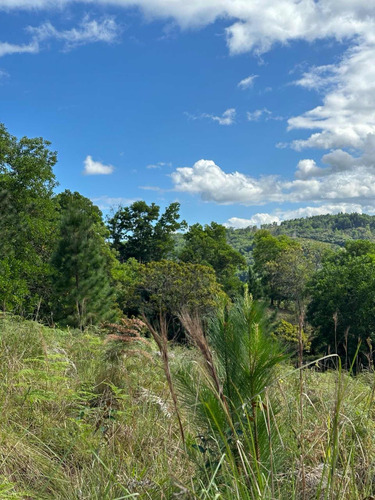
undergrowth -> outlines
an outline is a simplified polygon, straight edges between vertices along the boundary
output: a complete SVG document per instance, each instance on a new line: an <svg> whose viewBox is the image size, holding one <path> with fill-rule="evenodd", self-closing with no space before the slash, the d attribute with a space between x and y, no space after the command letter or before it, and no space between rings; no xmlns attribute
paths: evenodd
<svg viewBox="0 0 375 500"><path fill-rule="evenodd" d="M9 317L0 317L0 498L13 500L44 499L70 500L77 499L118 500L124 498L157 499L330 499L366 499L375 493L375 433L374 374L370 371L354 376L338 369L321 373L313 364L303 370L303 389L301 406L299 371L284 361L272 367L272 379L268 380L266 389L248 388L250 399L241 402L241 394L235 394L236 407L228 404L234 429L227 425L221 435L214 423L196 417L203 414L204 396L210 388L215 391L205 373L205 361L196 347L169 346L169 360L173 381L189 366L198 399L182 397L181 384L176 384L178 404L185 435L183 443L158 348L154 341L127 343L98 331L89 332L49 329L37 323ZM263 434L258 443L254 442L254 429ZM218 366L218 378L223 377L223 365ZM218 360L215 346L212 352L214 363ZM225 407L217 413L225 420ZM248 442L242 442L249 428ZM301 449L304 467L301 471ZM299 415L302 406L303 420Z"/></svg>

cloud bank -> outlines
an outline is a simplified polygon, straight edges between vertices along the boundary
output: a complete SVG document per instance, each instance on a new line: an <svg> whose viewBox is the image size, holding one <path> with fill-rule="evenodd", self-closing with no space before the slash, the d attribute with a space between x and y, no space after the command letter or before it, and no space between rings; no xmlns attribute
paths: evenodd
<svg viewBox="0 0 375 500"><path fill-rule="evenodd" d="M356 158L341 150L333 151L323 157L325 167L318 167L313 160L303 160L298 163L294 179L290 181L276 176L266 176L254 177L238 172L227 173L212 161L203 159L198 161L191 167L178 168L172 173L171 177L176 191L199 195L202 200L215 202L221 204L242 204L247 206L262 205L272 202L285 203L299 203L308 201L321 203L335 200L340 203L375 204L375 166L374 162L375 144L375 135L372 139L367 151L363 156Z"/></svg>

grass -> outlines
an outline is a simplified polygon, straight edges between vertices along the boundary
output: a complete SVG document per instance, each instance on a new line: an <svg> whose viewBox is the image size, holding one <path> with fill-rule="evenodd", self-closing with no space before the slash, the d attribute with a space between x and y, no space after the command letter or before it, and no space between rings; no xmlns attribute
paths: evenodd
<svg viewBox="0 0 375 500"><path fill-rule="evenodd" d="M254 472L254 463L246 454L240 455L245 471L256 476L251 487L242 469L234 467L216 434L201 429L195 417L193 408L184 404L180 394L176 395L187 442L184 447L157 346L153 342L122 347L121 341L108 341L103 333L48 329L36 323L8 317L0 317L0 499L114 500L124 498L157 499L281 499L365 499L374 495L375 449L374 374L369 371L353 376L339 369L321 373L313 366L303 370L303 418L301 427L299 371L286 363L280 363L270 387L259 395L259 418L264 418L266 430L273 428L265 442L272 460ZM196 349L173 345L168 354L172 376L186 365L201 367L201 359ZM301 442L304 450L304 489L301 478ZM209 454L216 460L206 461Z"/></svg>

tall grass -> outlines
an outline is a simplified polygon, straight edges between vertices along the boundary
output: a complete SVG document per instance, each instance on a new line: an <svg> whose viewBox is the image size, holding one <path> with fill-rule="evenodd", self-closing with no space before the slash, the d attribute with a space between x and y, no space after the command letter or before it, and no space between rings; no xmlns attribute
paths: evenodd
<svg viewBox="0 0 375 500"><path fill-rule="evenodd" d="M374 496L375 445L374 374L372 370L355 375L341 368L321 373L311 364L303 370L303 390L300 394L300 370L291 366L269 336L263 312L246 297L242 302L220 310L216 318L203 325L197 317L184 318L193 345L188 348L167 343L169 368L174 387L178 388L176 402L187 442L183 446L173 400L166 382L159 348L152 340L128 343L102 333L52 330L35 323L6 317L0 318L0 499L114 500L122 498L159 499L302 499L362 500ZM303 447L304 489L301 484L301 442ZM300 416L300 395L302 399L302 427Z"/></svg>

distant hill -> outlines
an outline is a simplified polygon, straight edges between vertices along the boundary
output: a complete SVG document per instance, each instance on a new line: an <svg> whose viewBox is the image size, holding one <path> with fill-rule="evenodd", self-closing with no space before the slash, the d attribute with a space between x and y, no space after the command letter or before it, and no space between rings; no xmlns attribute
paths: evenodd
<svg viewBox="0 0 375 500"><path fill-rule="evenodd" d="M279 225L275 224L262 225L262 229L266 229L276 236L284 234L288 236L300 239L302 244L309 247L314 247L314 250L322 250L326 247L332 247L343 246L347 240L356 239L363 239L375 241L375 216L355 213L349 214L341 214L332 215L323 215L284 221ZM250 263L251 261L254 235L258 229L256 226L242 229L227 229L228 242L245 256Z"/></svg>

